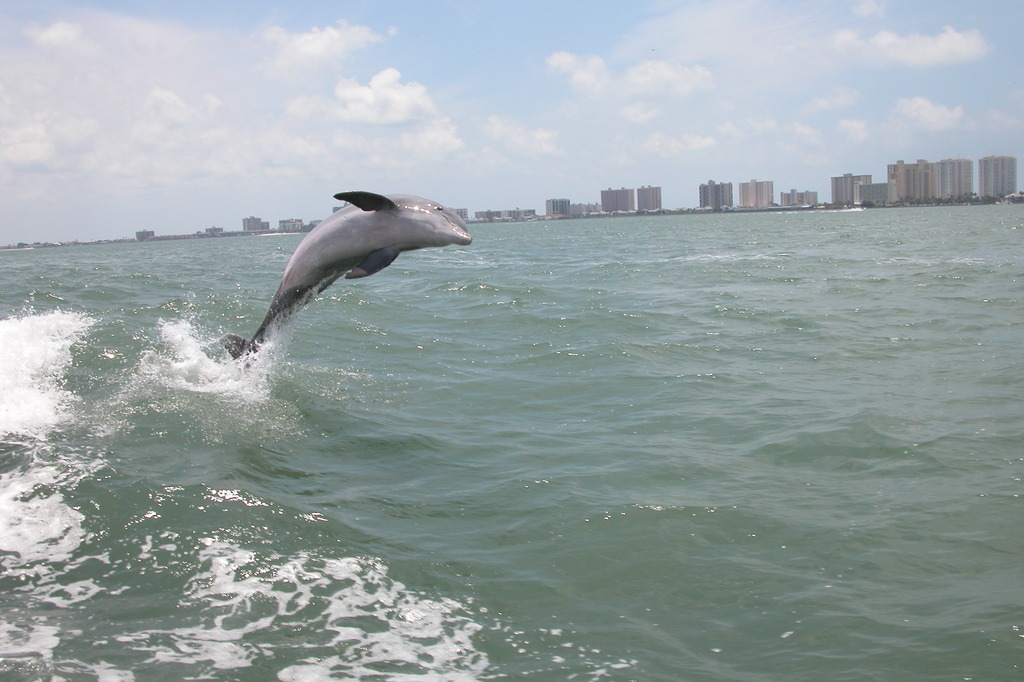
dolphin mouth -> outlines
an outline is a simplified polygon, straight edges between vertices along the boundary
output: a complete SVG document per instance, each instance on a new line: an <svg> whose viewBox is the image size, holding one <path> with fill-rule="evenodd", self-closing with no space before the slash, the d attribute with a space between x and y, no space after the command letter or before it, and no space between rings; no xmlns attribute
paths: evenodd
<svg viewBox="0 0 1024 682"><path fill-rule="evenodd" d="M461 245L468 245L472 243L472 237L469 233L462 229L456 227L456 234L461 238L454 243Z"/></svg>
<svg viewBox="0 0 1024 682"><path fill-rule="evenodd" d="M464 227L451 220L448 216L442 213L442 214L451 226L453 231L458 238L454 243L460 245L467 245L472 243L472 237Z"/></svg>

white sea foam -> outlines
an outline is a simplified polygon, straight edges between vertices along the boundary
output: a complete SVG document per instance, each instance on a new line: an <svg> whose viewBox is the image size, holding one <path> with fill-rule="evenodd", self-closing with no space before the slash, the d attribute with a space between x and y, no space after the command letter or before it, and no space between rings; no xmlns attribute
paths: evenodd
<svg viewBox="0 0 1024 682"><path fill-rule="evenodd" d="M365 675L381 676L380 666L403 671L386 679L475 679L487 666L487 657L473 648L472 636L481 629L455 600L430 598L410 592L402 583L391 579L380 562L361 558L322 559L303 554L292 557L258 557L254 552L220 540L206 539L199 553L202 569L191 581L181 608L186 611L198 606L202 614L197 624L161 632L138 633L124 638L137 650L150 652L152 662L210 666L219 670L248 668L258 655L272 655L276 645L263 635L297 627L311 635L304 640L281 645L287 649L298 647L310 650L309 658L277 672L280 680L357 679Z"/></svg>
<svg viewBox="0 0 1024 682"><path fill-rule="evenodd" d="M32 314L0 320L0 399L0 434L41 438L65 417L74 396L61 387L63 374L72 362L71 347L82 338L94 321L81 314L55 311L38 315Z"/></svg>
<svg viewBox="0 0 1024 682"><path fill-rule="evenodd" d="M54 465L39 465L26 470L10 472L0 475L0 552L7 554L0 557L0 567L7 569L17 565L39 561L64 561L85 537L82 526L83 514L67 506L57 486L66 478Z"/></svg>
<svg viewBox="0 0 1024 682"><path fill-rule="evenodd" d="M299 432L298 413L294 405L274 398L273 389L275 374L282 365L280 359L285 343L278 338L264 344L259 352L243 361L232 360L219 346L209 333L205 333L186 320L159 322L159 340L141 355L133 377L127 383L110 411L124 413L123 424L131 424L140 415L164 415L157 418L173 423L177 419L191 433L213 443L241 433L269 438L288 438Z"/></svg>
<svg viewBox="0 0 1024 682"><path fill-rule="evenodd" d="M144 353L140 362L140 375L170 388L195 393L216 394L244 400L264 400L269 394L269 382L276 358L277 343L268 343L247 362L238 362L219 351L213 358L206 353L210 341L187 320L163 321L159 322L160 346Z"/></svg>
<svg viewBox="0 0 1024 682"><path fill-rule="evenodd" d="M93 321L82 315L57 311L38 315L32 314L0 320L0 429L0 433L25 460L0 475L0 566L8 570L35 562L59 562L67 559L83 539L82 514L67 505L61 492L63 486L76 483L84 473L80 468L44 455L47 451L43 440L48 432L66 418L75 397L62 387L64 373L71 363L71 347L82 338Z"/></svg>
<svg viewBox="0 0 1024 682"><path fill-rule="evenodd" d="M53 651L60 643L59 631L56 627L39 624L29 624L20 627L0 620L0 673L17 675L16 679L51 679Z"/></svg>

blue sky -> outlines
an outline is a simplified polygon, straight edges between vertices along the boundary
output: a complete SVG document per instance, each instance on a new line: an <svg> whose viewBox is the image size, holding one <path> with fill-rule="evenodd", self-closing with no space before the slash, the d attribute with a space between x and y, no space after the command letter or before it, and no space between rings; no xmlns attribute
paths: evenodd
<svg viewBox="0 0 1024 682"><path fill-rule="evenodd" d="M661 185L666 208L695 206L699 182L773 180L776 191L817 190L822 201L830 198L829 177L847 172L883 179L887 162L1024 153L1024 4L1017 0L980 2L855 0L803 2L768 0L534 2L445 1L260 2L50 1L0 2L0 242L117 238L145 228L167 235L216 226L240 230L242 217L318 219L330 213L335 192L354 189L420 194L469 211L522 207L542 211L548 197L595 203L604 187Z"/></svg>

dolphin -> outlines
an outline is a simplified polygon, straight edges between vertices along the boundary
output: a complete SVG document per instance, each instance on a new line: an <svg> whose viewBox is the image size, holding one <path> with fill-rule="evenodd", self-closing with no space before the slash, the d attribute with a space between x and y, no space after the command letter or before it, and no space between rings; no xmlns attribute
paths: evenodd
<svg viewBox="0 0 1024 682"><path fill-rule="evenodd" d="M350 203L323 221L304 237L291 257L264 319L252 337L248 340L236 334L226 334L220 340L232 357L236 359L257 350L271 331L279 326L343 275L350 280L374 274L391 264L401 252L428 247L441 247L452 244L469 245L472 240L464 222L456 213L434 201L411 195L382 195L364 191L335 193L334 198Z"/></svg>

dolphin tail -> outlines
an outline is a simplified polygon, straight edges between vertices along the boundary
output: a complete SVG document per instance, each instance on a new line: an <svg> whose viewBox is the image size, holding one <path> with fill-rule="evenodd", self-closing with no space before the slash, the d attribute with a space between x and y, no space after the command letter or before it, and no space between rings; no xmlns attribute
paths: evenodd
<svg viewBox="0 0 1024 682"><path fill-rule="evenodd" d="M237 334L229 333L224 335L220 338L220 342L234 359L238 359L248 352L255 350L255 346L252 345L250 341Z"/></svg>

